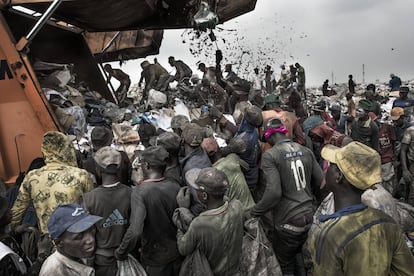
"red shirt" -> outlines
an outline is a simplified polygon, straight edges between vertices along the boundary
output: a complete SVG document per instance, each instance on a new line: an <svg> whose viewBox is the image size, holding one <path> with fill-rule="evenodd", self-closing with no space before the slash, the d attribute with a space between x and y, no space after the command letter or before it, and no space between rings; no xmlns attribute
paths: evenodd
<svg viewBox="0 0 414 276"><path fill-rule="evenodd" d="M379 127L379 152L381 157L382 163L383 164L391 162L394 160L394 144L396 140L396 135L394 127L390 125L385 123L381 123Z"/></svg>

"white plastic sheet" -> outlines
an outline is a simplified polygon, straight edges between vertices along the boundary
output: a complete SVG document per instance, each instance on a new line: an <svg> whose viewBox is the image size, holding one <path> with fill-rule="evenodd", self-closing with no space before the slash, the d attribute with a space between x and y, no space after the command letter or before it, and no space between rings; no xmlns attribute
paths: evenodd
<svg viewBox="0 0 414 276"><path fill-rule="evenodd" d="M177 97L175 100L174 112L175 110L175 115L183 115L187 117L190 121L190 115L188 107L179 99Z"/></svg>

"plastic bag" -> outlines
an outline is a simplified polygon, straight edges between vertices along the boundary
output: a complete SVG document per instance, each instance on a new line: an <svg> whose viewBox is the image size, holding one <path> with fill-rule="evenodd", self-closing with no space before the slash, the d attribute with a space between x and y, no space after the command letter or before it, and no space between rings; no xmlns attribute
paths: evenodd
<svg viewBox="0 0 414 276"><path fill-rule="evenodd" d="M135 258L130 255L129 254L127 260L123 261L117 261L118 267L118 271L116 275L117 276L147 276L147 274L143 267L141 265Z"/></svg>
<svg viewBox="0 0 414 276"><path fill-rule="evenodd" d="M86 133L87 129L86 117L82 108L78 106L72 106L63 109L66 113L71 115L74 119L70 127L71 127L70 131L67 131L71 134L74 134L78 136L82 136Z"/></svg>
<svg viewBox="0 0 414 276"><path fill-rule="evenodd" d="M66 84L67 85L72 78L72 76L68 66L64 66L62 70L58 70L49 75L47 79L47 83L48 83L55 86L63 88Z"/></svg>
<svg viewBox="0 0 414 276"><path fill-rule="evenodd" d="M154 108L157 108L167 103L167 95L159 91L152 89L150 89L148 93L148 102L147 104Z"/></svg>
<svg viewBox="0 0 414 276"><path fill-rule="evenodd" d="M164 109L160 110L160 114L158 118L157 123L158 127L165 131L171 131L170 125L171 127L171 122L172 118L174 115L171 116L171 114L170 110L162 108Z"/></svg>
<svg viewBox="0 0 414 276"><path fill-rule="evenodd" d="M183 115L190 119L190 115L188 107L179 99L177 97L175 100L174 112L175 110L175 115Z"/></svg>
<svg viewBox="0 0 414 276"><path fill-rule="evenodd" d="M413 232L414 230L414 207L409 204L397 201L396 200L396 204L398 215L396 219L398 220L398 224L400 225L404 232Z"/></svg>
<svg viewBox="0 0 414 276"><path fill-rule="evenodd" d="M396 205L393 196L385 189L380 185L375 185L376 190L369 189L364 192L361 197L361 201L368 206L382 211L396 220L398 214Z"/></svg>
<svg viewBox="0 0 414 276"><path fill-rule="evenodd" d="M245 222L244 226L245 230L245 234L243 238L243 242L241 259L240 270L240 275L247 276L281 276L283 275L278 261L273 251L272 245L268 240L257 218L251 218Z"/></svg>
<svg viewBox="0 0 414 276"><path fill-rule="evenodd" d="M187 256L183 262L180 271L179 276L201 276L199 275L208 276L214 276L207 259L197 248L192 254Z"/></svg>

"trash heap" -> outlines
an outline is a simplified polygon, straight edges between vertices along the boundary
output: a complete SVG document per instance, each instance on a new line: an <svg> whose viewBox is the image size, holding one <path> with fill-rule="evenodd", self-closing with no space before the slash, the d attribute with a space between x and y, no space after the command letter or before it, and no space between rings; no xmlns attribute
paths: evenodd
<svg viewBox="0 0 414 276"><path fill-rule="evenodd" d="M85 154L89 153L91 146L89 142L91 130L96 126L106 125L112 127L115 139L115 146L124 151L132 158L135 150L140 144L139 128L143 124L150 124L163 131L173 131L170 127L172 117L176 115L183 115L192 120L200 120L210 126L214 123L205 112L203 112L201 107L204 103L192 88L178 86L166 93L159 92L153 89L149 91L147 100L143 106L139 104L143 90L138 84L132 85L129 90L127 96L132 102L128 107L121 108L116 104L103 98L99 92L91 90L86 82L76 82L76 77L73 73L73 64L55 64L38 61L33 65L44 93L65 132L72 137L75 147Z"/></svg>

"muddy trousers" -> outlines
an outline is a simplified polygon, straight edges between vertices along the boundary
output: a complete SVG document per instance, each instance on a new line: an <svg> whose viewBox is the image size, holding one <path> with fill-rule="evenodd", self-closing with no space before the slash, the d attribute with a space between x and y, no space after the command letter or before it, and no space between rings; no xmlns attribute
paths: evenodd
<svg viewBox="0 0 414 276"><path fill-rule="evenodd" d="M183 258L179 256L179 258L167 264L156 266L145 264L143 261L142 264L143 266L146 271L148 276L178 276Z"/></svg>
<svg viewBox="0 0 414 276"><path fill-rule="evenodd" d="M300 271L297 260L296 261L298 253L301 257L302 247L307 238L307 235L309 227L297 227L287 224L283 224L285 225L276 226L273 235L272 243L275 254L280 264L282 271L284 275L304 275Z"/></svg>

